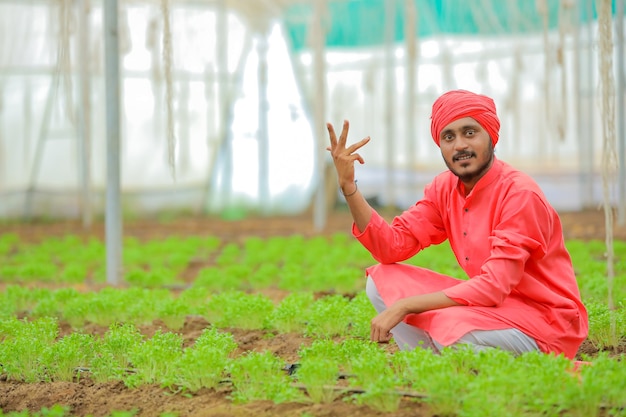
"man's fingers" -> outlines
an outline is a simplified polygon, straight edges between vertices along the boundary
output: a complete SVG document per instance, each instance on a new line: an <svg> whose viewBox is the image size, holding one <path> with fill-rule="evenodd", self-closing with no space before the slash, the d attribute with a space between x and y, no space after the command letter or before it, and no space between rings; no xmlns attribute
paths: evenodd
<svg viewBox="0 0 626 417"><path fill-rule="evenodd" d="M388 329L382 325L379 320L379 315L372 320L370 328L370 340L381 343L385 343L389 342L392 336Z"/></svg>
<svg viewBox="0 0 626 417"><path fill-rule="evenodd" d="M334 128L331 123L327 123L327 127L329 134L330 141L331 143L331 147L335 147L337 142L336 135ZM326 148L329 149L330 151L330 148Z"/></svg>
<svg viewBox="0 0 626 417"><path fill-rule="evenodd" d="M339 138L338 144L342 147L345 147L347 140L348 133L349 129L349 124L348 120L344 120L341 134Z"/></svg>
<svg viewBox="0 0 626 417"><path fill-rule="evenodd" d="M352 154L354 152L362 147L370 141L370 137L368 136L360 141L353 144L346 148L347 151Z"/></svg>
<svg viewBox="0 0 626 417"><path fill-rule="evenodd" d="M331 145L325 149L329 150L340 149L345 149L347 152L347 154L353 154L357 150L369 142L371 138L369 136L364 138L360 141L353 144L346 148L347 139L349 128L349 124L348 120L344 120L342 132L341 133L339 139L337 139L336 133L332 124L329 121L326 125L329 133L329 137Z"/></svg>
<svg viewBox="0 0 626 417"><path fill-rule="evenodd" d="M392 334L388 332L385 332L377 328L372 328L371 331L370 339L373 341L380 343L386 343L390 341L392 337Z"/></svg>
<svg viewBox="0 0 626 417"><path fill-rule="evenodd" d="M359 155L361 154L352 154L353 160L358 161L361 165L364 164L364 159Z"/></svg>

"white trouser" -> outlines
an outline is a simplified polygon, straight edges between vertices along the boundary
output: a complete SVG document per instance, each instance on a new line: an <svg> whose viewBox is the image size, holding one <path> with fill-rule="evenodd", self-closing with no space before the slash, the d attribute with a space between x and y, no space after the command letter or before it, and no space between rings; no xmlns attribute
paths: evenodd
<svg viewBox="0 0 626 417"><path fill-rule="evenodd" d="M464 335L451 346L464 345L470 345L474 350L478 351L491 348L500 348L518 354L539 349L534 339L528 336L519 330L514 328L510 328L499 330L474 330ZM444 346L434 340L425 330L405 323L401 322L391 330L394 339L401 350L412 350L419 346L423 348L428 348L438 353ZM378 291L371 277L367 276L366 292L373 305L379 314L387 308Z"/></svg>

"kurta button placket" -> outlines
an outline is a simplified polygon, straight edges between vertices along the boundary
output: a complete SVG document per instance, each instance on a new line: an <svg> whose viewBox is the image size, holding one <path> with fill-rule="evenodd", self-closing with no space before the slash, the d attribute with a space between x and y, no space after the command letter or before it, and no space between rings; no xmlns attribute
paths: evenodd
<svg viewBox="0 0 626 417"><path fill-rule="evenodd" d="M469 216L466 214L470 211L468 207L464 207L463 209L464 213L463 228L465 229L463 232L463 237L467 237L467 231L470 225ZM462 250L467 254L470 250L469 246L468 248L469 242L465 240L463 244L464 249ZM464 256L465 264L469 263L469 256ZM466 201L465 205L470 204L468 203L470 202Z"/></svg>

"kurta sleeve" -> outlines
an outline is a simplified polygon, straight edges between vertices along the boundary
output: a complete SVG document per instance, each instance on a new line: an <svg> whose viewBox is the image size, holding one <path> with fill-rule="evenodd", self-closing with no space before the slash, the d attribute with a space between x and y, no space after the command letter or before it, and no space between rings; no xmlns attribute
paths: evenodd
<svg viewBox="0 0 626 417"><path fill-rule="evenodd" d="M379 262L385 264L400 262L410 258L423 249L431 245L443 242L447 237L440 213L435 203L427 199L423 199L394 219L389 225L374 209L370 221L364 231L360 232L353 223L352 233L359 241L372 255Z"/></svg>
<svg viewBox="0 0 626 417"><path fill-rule="evenodd" d="M489 256L482 265L479 274L460 284L444 291L447 296L459 303L472 306L499 306L525 276L526 264L530 258L540 259L546 254L549 243L549 238L553 220L550 211L541 197L531 190L525 190L505 198L501 205L494 229L487 242L490 248Z"/></svg>

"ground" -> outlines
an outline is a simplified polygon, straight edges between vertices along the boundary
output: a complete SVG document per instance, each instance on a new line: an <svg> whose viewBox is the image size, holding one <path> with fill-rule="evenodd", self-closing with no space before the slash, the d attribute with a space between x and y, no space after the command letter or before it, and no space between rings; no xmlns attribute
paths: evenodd
<svg viewBox="0 0 626 417"><path fill-rule="evenodd" d="M174 394L157 386L144 386L129 391L120 381L97 385L84 376L76 383L59 382L31 384L0 380L0 410L7 412L19 410L37 410L57 404L68 405L76 416L107 416L115 410L137 410L137 416L156 416L166 411L176 412L180 416L263 416L363 416L431 416L426 405L404 397L400 409L393 413L376 412L369 408L338 400L326 405L302 403L274 404L269 401L236 406L228 397L230 389L226 383L220 390L202 390L194 395ZM190 235L216 235L227 241L238 241L248 236L261 236L287 235L297 233L308 236L319 234L348 233L351 222L349 214L344 210L337 210L330 215L322 231L316 230L310 213L297 216L265 217L251 217L240 220L174 216L167 219L125 221L123 235L146 239ZM297 353L301 346L311 342L299 334L280 334L270 338L262 331L243 331L239 329L225 329L232 332L239 347L239 353L250 350L270 350L289 363L297 360ZM15 233L25 240L36 242L47 237L67 234L104 236L104 225L99 221L89 228L84 228L79 221L48 222L0 224L0 233ZM577 212L560 213L565 237L569 239L605 239L605 218L602 209ZM200 318L189 318L180 332L188 343L192 342L209 323ZM626 227L615 224L613 232L615 239L626 240ZM165 325L156 321L150 326L141 329L149 337ZM93 327L86 330L95 334L103 334L106 329ZM580 351L593 353L593 347L585 343ZM70 332L69 326L62 323L62 332ZM276 293L271 296L279 298L285 294Z"/></svg>

